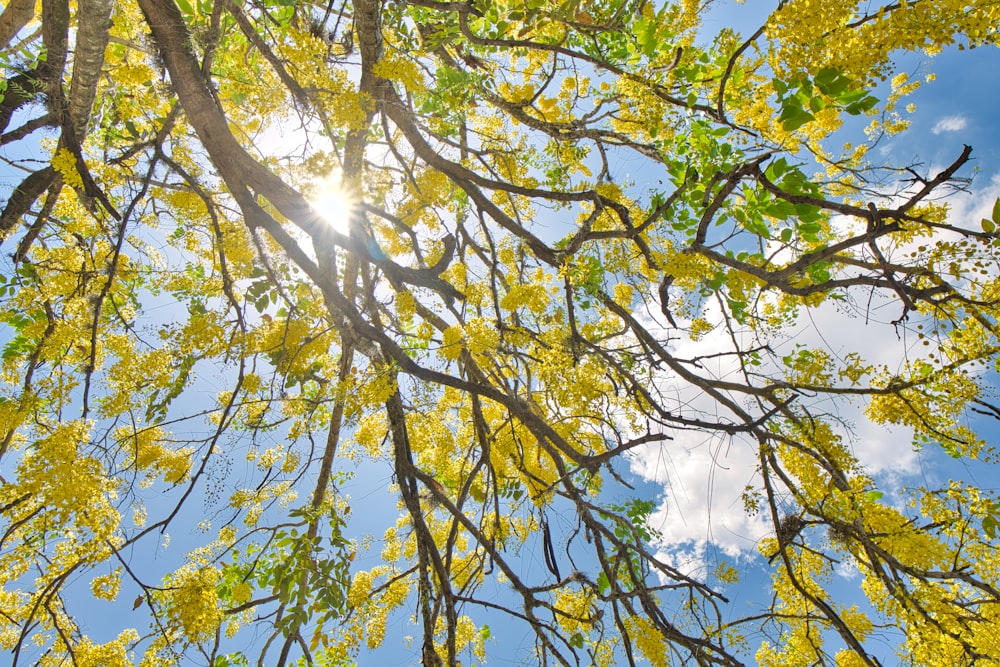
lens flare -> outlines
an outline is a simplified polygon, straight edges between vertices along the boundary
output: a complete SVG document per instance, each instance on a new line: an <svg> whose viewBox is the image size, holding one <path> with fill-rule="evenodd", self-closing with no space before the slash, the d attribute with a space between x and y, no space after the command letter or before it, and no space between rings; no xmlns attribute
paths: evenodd
<svg viewBox="0 0 1000 667"><path fill-rule="evenodd" d="M339 173L334 173L320 181L315 188L315 193L309 202L312 207L319 216L336 231L346 236L349 232L351 219L357 208L357 199L352 193L350 188L344 181Z"/></svg>

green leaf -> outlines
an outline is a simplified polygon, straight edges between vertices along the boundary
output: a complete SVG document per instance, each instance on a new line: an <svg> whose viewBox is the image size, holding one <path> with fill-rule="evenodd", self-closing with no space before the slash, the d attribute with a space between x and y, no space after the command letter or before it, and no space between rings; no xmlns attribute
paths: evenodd
<svg viewBox="0 0 1000 667"><path fill-rule="evenodd" d="M814 83L819 90L826 95L831 97L835 97L844 91L848 89L852 82L850 78L844 76L839 68L831 67L827 67L820 70L814 78Z"/></svg>
<svg viewBox="0 0 1000 667"><path fill-rule="evenodd" d="M884 492L873 490L866 493L865 497L868 501L875 502L879 500L884 496Z"/></svg>
<svg viewBox="0 0 1000 667"><path fill-rule="evenodd" d="M870 95L864 97L857 102L850 104L845 107L846 112L851 115L859 115L871 109L878 103L878 99Z"/></svg>
<svg viewBox="0 0 1000 667"><path fill-rule="evenodd" d="M792 203L782 200L777 200L770 203L761 209L761 212L768 216L778 219L787 219L795 214L795 207Z"/></svg>
<svg viewBox="0 0 1000 667"><path fill-rule="evenodd" d="M610 588L610 584L607 575L603 571L598 574L597 581L598 592L602 595L606 594Z"/></svg>
<svg viewBox="0 0 1000 667"><path fill-rule="evenodd" d="M801 108L786 107L781 116L783 129L787 131L793 131L816 118L810 113Z"/></svg>
<svg viewBox="0 0 1000 667"><path fill-rule="evenodd" d="M635 23L636 35L636 41L640 47L642 53L648 57L652 57L656 53L657 47L656 33L658 27L656 22L648 19L641 19Z"/></svg>
<svg viewBox="0 0 1000 667"><path fill-rule="evenodd" d="M981 225L984 232L989 233L993 233L996 228L996 223L992 220L985 218L981 219Z"/></svg>
<svg viewBox="0 0 1000 667"><path fill-rule="evenodd" d="M822 229L820 225L816 223L804 223L799 225L798 229L802 238L808 242L815 242L819 240L819 235Z"/></svg>
<svg viewBox="0 0 1000 667"><path fill-rule="evenodd" d="M814 223L823 218L823 212L819 207L808 204L795 204L794 207L795 216L798 217L801 222L808 223Z"/></svg>
<svg viewBox="0 0 1000 667"><path fill-rule="evenodd" d="M765 172L767 178L773 182L778 180L788 171L789 167L787 160L783 157L772 161L768 166Z"/></svg>
<svg viewBox="0 0 1000 667"><path fill-rule="evenodd" d="M997 521L991 516L987 516L983 518L982 523L983 530L987 536L994 540L997 536Z"/></svg>
<svg viewBox="0 0 1000 667"><path fill-rule="evenodd" d="M996 199L992 212L992 219L995 224L1000 225L1000 198Z"/></svg>
<svg viewBox="0 0 1000 667"><path fill-rule="evenodd" d="M809 266L808 272L811 278L815 283L820 284L828 282L830 280L831 276L828 270L822 266L818 265Z"/></svg>

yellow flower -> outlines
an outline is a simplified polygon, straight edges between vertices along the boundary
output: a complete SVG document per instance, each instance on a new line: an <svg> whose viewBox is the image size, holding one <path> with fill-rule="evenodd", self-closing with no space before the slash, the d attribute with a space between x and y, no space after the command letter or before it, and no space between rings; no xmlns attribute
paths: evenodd
<svg viewBox="0 0 1000 667"><path fill-rule="evenodd" d="M110 574L95 577L91 582L91 590L96 598L108 601L114 601L117 597L120 590L121 582L121 567L114 569Z"/></svg>

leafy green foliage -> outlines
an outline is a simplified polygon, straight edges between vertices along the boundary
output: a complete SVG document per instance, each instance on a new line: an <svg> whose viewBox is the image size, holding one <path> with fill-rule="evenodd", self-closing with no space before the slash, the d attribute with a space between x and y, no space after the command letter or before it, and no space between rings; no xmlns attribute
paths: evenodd
<svg viewBox="0 0 1000 667"><path fill-rule="evenodd" d="M814 120L815 114L831 105L851 115L860 115L874 108L879 100L870 94L866 88L845 75L843 71L834 67L825 67L818 71L814 77L798 77L787 82L777 79L771 81L781 110L780 119L785 130L793 131Z"/></svg>

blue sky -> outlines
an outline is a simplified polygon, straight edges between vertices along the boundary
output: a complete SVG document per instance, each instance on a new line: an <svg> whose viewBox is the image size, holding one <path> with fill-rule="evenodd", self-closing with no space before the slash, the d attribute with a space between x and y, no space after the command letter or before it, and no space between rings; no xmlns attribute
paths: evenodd
<svg viewBox="0 0 1000 667"><path fill-rule="evenodd" d="M754 484L755 448L749 444L701 437L673 443L669 451L651 447L632 466L647 482L646 490L662 501L652 520L665 533L660 549L669 557L688 559L692 566L710 569L720 556L736 562L745 579L732 593L748 605L768 604L764 560L755 554L755 543L768 532L769 522L746 517L739 495L745 484ZM871 159L912 165L919 174L931 176L956 159L965 143L974 147L972 164L959 174L973 179L967 193L956 193L951 199L953 224L979 229L979 219L988 215L1000 193L1000 133L995 115L1000 99L1000 57L995 47L964 51L951 47L934 58L911 53L899 59L897 71L911 72L911 80L933 72L937 78L906 99L917 107L903 116L911 121L909 131L882 141L871 154ZM853 422L853 451L874 476L879 489L886 493L885 502L902 503L901 489L953 479L965 479L995 492L1000 486L995 466L951 458L935 446L914 450L908 430L868 424L858 405L842 402L833 408ZM856 348L869 359L898 368L908 355L916 354L915 339L897 338L897 331L886 322L898 315L898 306L893 306L892 317L873 315L868 323L858 314L827 305L800 317L799 326L786 338L786 345L804 344L842 353ZM864 600L851 569L844 567L834 584L861 604ZM1000 434L997 422L970 414L968 418L989 441ZM892 632L888 633L879 658L887 665L895 663ZM859 132L855 137L836 135L837 142L865 140ZM711 340L696 347L701 353L712 350ZM983 382L996 387L992 373Z"/></svg>

